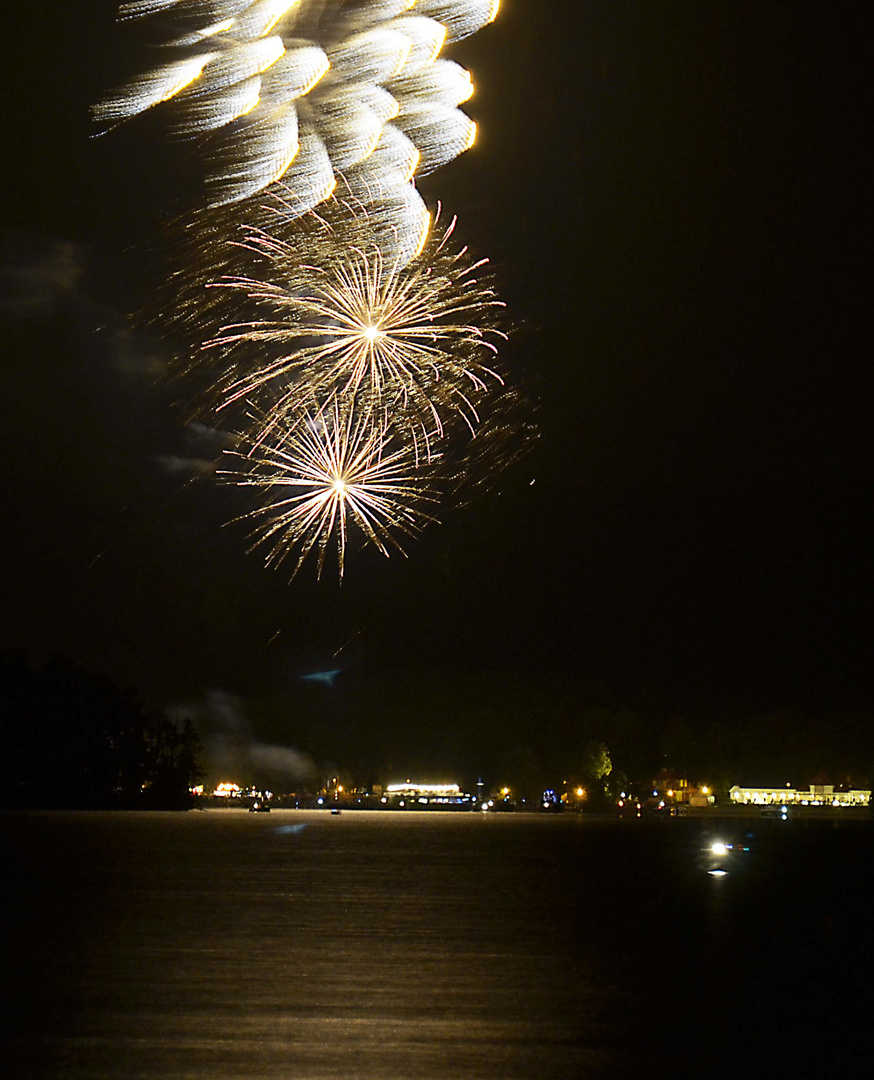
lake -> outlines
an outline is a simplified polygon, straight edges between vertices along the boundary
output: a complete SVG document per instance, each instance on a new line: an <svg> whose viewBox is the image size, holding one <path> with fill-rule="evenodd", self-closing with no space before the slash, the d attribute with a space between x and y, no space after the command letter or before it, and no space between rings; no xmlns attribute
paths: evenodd
<svg viewBox="0 0 874 1080"><path fill-rule="evenodd" d="M340 1080L440 1080L660 1076L691 1068L718 1075L764 1076L774 1070L871 1064L873 830L870 821L614 820L562 815L289 811L208 810L188 813L11 813L2 817L7 918L3 922L11 1003L4 1015L8 1075L20 1078L191 1080ZM709 846L719 838L734 847L715 857Z"/></svg>

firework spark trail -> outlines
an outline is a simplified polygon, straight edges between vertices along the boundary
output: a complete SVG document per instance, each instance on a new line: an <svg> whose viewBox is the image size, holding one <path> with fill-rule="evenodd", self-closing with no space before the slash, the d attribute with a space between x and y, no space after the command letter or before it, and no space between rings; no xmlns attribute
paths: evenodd
<svg viewBox="0 0 874 1080"><path fill-rule="evenodd" d="M399 226L416 232L426 211L410 180L432 171L471 147L477 126L459 108L474 92L469 74L459 65L439 57L443 44L469 35L495 19L499 0L223 0L133 0L120 6L120 19L144 22L146 30L159 31L161 62L93 107L94 118L106 129L156 107L170 111L174 137L200 139L208 169L208 200L212 206L243 200L285 176L295 214L302 214L329 198L340 175L361 199L375 199Z"/></svg>
<svg viewBox="0 0 874 1080"><path fill-rule="evenodd" d="M491 289L474 275L486 265L486 260L471 261L465 248L454 250L448 246L454 222L440 238L431 239L420 256L408 265L386 262L378 248L366 250L341 246L342 258L337 257L337 236L329 234L321 248L310 243L308 253L325 255L324 265L298 263L295 245L287 245L273 236L250 236L249 245L264 252L268 259L260 277L228 277L216 283L219 288L242 291L248 300L262 303L260 319L226 325L205 347L205 353L217 349L231 360L220 380L224 408L242 399L251 400L266 388L280 387L271 410L274 419L299 410L301 398L312 392L350 394L366 398L375 411L441 437L447 412L463 416L471 429L477 422L475 399L503 380L494 367L498 340L507 336L496 324L502 304ZM241 352L257 360L240 360Z"/></svg>
<svg viewBox="0 0 874 1080"><path fill-rule="evenodd" d="M399 536L414 536L431 517L423 508L436 500L428 485L425 473L413 463L408 447L396 444L395 434L366 411L358 413L353 405L334 397L329 402L301 412L295 420L272 425L272 437L233 452L241 464L235 469L220 469L219 474L226 482L258 488L265 500L263 505L237 519L255 523L250 550L267 544L266 564L277 566L297 552L293 577L314 547L317 552L317 573L320 578L331 541L336 548L339 574L342 579L350 527L353 523L366 539L387 556L390 548L403 552Z"/></svg>

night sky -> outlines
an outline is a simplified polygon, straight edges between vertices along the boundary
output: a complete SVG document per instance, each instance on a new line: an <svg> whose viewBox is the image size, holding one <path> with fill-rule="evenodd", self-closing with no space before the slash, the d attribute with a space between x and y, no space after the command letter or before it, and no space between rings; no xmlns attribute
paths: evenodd
<svg viewBox="0 0 874 1080"><path fill-rule="evenodd" d="M421 671L451 687L475 675L600 683L622 700L657 700L665 711L835 706L845 699L871 700L870 334L862 312L870 180L861 104L869 75L861 49L862 30L842 7L801 5L787 0L528 0L504 0L497 22L448 52L471 70L478 91L466 107L480 127L476 148L420 185L430 204L442 201L477 254L489 255L516 328L503 356L528 388L541 435L535 452L499 477L492 495L431 529L400 558L352 551L342 588L307 565L293 582L246 553L245 529L222 524L246 508L243 492L187 481L186 463L208 452L206 435L182 428L165 372L168 346L125 320L148 284L141 244L149 245L184 181L185 157L157 140L149 123L91 140L87 105L136 66L139 42L114 26L115 0L69 6L53 0L7 13L0 234L0 318L3 364L2 649L24 648L36 664L59 652L170 707L222 692L254 709L258 698L294 693L302 674L340 668L343 679L384 689Z"/></svg>

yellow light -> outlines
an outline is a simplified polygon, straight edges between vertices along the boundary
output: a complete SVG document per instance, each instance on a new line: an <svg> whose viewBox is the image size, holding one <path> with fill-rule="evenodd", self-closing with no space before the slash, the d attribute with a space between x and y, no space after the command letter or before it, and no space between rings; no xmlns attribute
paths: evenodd
<svg viewBox="0 0 874 1080"><path fill-rule="evenodd" d="M508 787L504 787L502 788L501 789L501 795L506 796L509 794L510 789Z"/></svg>
<svg viewBox="0 0 874 1080"><path fill-rule="evenodd" d="M383 335L383 331L376 325L368 325L363 330L362 335L368 342L372 343L378 341Z"/></svg>
<svg viewBox="0 0 874 1080"><path fill-rule="evenodd" d="M291 165L299 150L300 146L299 141L295 141L294 145L291 147L273 176L271 182L274 182L280 179Z"/></svg>
<svg viewBox="0 0 874 1080"><path fill-rule="evenodd" d="M709 793L709 788L706 786L702 786L701 790L703 795L708 795Z"/></svg>
<svg viewBox="0 0 874 1080"><path fill-rule="evenodd" d="M198 36L205 38L211 37L229 30L233 26L235 22L234 18L230 18L197 31Z"/></svg>
<svg viewBox="0 0 874 1080"><path fill-rule="evenodd" d="M584 789L581 787L576 788L576 793L577 797L583 797L585 793Z"/></svg>
<svg viewBox="0 0 874 1080"><path fill-rule="evenodd" d="M418 257L422 252L429 235L431 224L431 216L430 211L425 210L422 215L421 231L419 240L415 251L414 258Z"/></svg>
<svg viewBox="0 0 874 1080"><path fill-rule="evenodd" d="M325 56L325 60L321 62L310 81L301 92L301 97L309 93L330 69L330 63Z"/></svg>
<svg viewBox="0 0 874 1080"><path fill-rule="evenodd" d="M347 488L347 484L342 478L338 477L333 481L332 488L335 493L342 496L346 493Z"/></svg>
<svg viewBox="0 0 874 1080"><path fill-rule="evenodd" d="M446 28L441 25L442 32L440 35L439 39L435 40L432 52L429 58L429 62L433 62L439 54L445 42L446 34Z"/></svg>
<svg viewBox="0 0 874 1080"><path fill-rule="evenodd" d="M396 77L400 75L409 58L412 47L412 43L410 40L404 50L392 77Z"/></svg>
<svg viewBox="0 0 874 1080"><path fill-rule="evenodd" d="M274 7L274 11L266 24L261 30L259 35L263 36L270 32L277 24L282 16L286 14L291 7L295 6L298 0L291 0L291 3L286 0L274 0L270 7Z"/></svg>
<svg viewBox="0 0 874 1080"><path fill-rule="evenodd" d="M404 179L405 184L411 180L418 166L421 157L420 152L416 149L414 154L410 155L408 166ZM427 229L430 228L430 213L427 213L427 225L425 235L422 240L422 245L424 244L424 240L427 236ZM418 255L421 251L421 245L415 254Z"/></svg>
<svg viewBox="0 0 874 1080"><path fill-rule="evenodd" d="M382 129L380 126L373 134L371 138L366 151L361 158L360 161L365 161L372 155L382 135ZM399 110L399 106L395 113L395 116Z"/></svg>
<svg viewBox="0 0 874 1080"><path fill-rule="evenodd" d="M260 80L259 80L253 91L250 101L241 110L238 118L247 115L254 110L261 100L260 91Z"/></svg>
<svg viewBox="0 0 874 1080"><path fill-rule="evenodd" d="M286 53L285 47L281 37L277 35L267 38L261 39L266 48L259 50L263 55L254 73L257 74L266 70L274 64Z"/></svg>
<svg viewBox="0 0 874 1080"><path fill-rule="evenodd" d="M669 797L673 797L674 795L674 793L673 789L669 789L667 793Z"/></svg>
<svg viewBox="0 0 874 1080"><path fill-rule="evenodd" d="M190 63L185 66L177 82L168 89L159 100L163 102L171 99L200 77L204 68L209 61L215 58L216 53L208 53L192 59Z"/></svg>

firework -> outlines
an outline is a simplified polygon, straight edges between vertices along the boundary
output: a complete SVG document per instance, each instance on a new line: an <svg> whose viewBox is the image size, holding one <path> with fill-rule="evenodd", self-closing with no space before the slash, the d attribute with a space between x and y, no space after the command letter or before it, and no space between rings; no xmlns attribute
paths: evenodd
<svg viewBox="0 0 874 1080"><path fill-rule="evenodd" d="M120 6L120 19L139 21L158 35L161 62L100 102L93 110L96 120L106 129L155 107L169 110L171 135L201 140L208 171L208 199L212 206L242 200L284 176L295 212L302 214L329 197L340 174L361 199L368 192L391 203L414 175L428 173L470 147L475 137L475 124L458 108L474 91L469 75L455 63L438 57L445 40L463 38L495 18L498 0L204 0L133 0ZM408 193L400 202L419 201L417 195Z"/></svg>
<svg viewBox="0 0 874 1080"><path fill-rule="evenodd" d="M314 549L320 574L327 554L336 548L342 572L349 531L384 550L493 487L502 470L530 450L536 437L521 391L507 380L497 350L506 338L504 308L490 283L486 261L474 259L456 239L455 224L430 230L414 258L399 259L391 245L391 228L348 195L299 218L288 212L277 186L262 201L203 211L178 225L171 239L178 261L152 311L175 339L187 342L179 377L199 385L197 420L236 432L235 468L220 470L223 479L261 492L261 506L245 517L254 525L253 546L264 546L273 565L295 556L294 573ZM338 461L354 463L364 477L360 490L346 480L338 487Z"/></svg>
<svg viewBox="0 0 874 1080"><path fill-rule="evenodd" d="M276 566L296 556L293 577L312 550L316 550L317 572L320 577L329 550L336 551L339 575L343 577L347 544L354 534L388 556L391 548L402 553L401 537L415 535L431 517L423 509L435 499L428 486L428 473L416 465L410 453L386 424L377 421L368 411L358 412L353 401L334 398L321 406L316 399L293 420L287 414L281 422L270 424L270 438L241 439L240 448L232 453L238 464L218 473L227 482L259 489L263 504L240 518L253 525L251 550L263 545L267 546L266 564Z"/></svg>
<svg viewBox="0 0 874 1080"><path fill-rule="evenodd" d="M522 399L498 370L498 345L505 339L503 305L491 287L486 259L477 261L454 239L455 220L444 230L435 225L413 182L472 146L477 128L459 107L474 93L469 73L440 54L443 44L471 34L495 18L499 0L127 0L119 16L153 32L160 62L94 107L94 115L105 129L155 108L165 116L172 136L197 141L207 170L208 206L176 226L176 263L145 313L188 347L181 373L201 381L190 418L232 430L235 446L220 479L259 492L260 504L242 516L269 566L293 561L292 577L313 552L320 577L329 554L335 552L340 578L353 537L387 555L433 519L438 502L465 503L533 443L535 428L521 421Z"/></svg>
<svg viewBox="0 0 874 1080"><path fill-rule="evenodd" d="M293 562L293 577L312 551L320 576L328 555L335 551L342 578L349 538L356 537L386 554L427 525L491 487L503 468L532 446L535 430L524 422L524 399L498 369L497 345L504 340L503 307L486 277L486 267L456 242L454 223L445 231L431 230L417 255L407 262L385 252L375 238L385 235L373 212L347 197L297 219L287 212L278 189L262 202L202 211L177 227L174 246L179 262L152 311L175 338L188 340L188 357L179 373L204 387L197 419L236 432L232 467L219 468L220 479L258 492L260 504L241 519L252 526L252 547L264 549L269 566Z"/></svg>
<svg viewBox="0 0 874 1080"><path fill-rule="evenodd" d="M279 229L249 233L242 247L263 257L257 274L226 275L214 284L255 317L226 324L200 354L201 361L219 369L220 410L240 401L255 401L269 392L273 419L296 414L309 393L353 395L378 415L417 430L420 438L442 437L446 418L462 416L472 431L477 422L476 400L503 381L495 369L498 341L506 335L498 324L504 306L484 280L486 260L471 260L466 248L453 246L454 221L444 233L431 232L420 254L409 263L386 257L379 246L367 239L368 217L346 205L333 226L326 221L301 244L292 221L291 241ZM307 261L302 263L298 248L306 250Z"/></svg>

